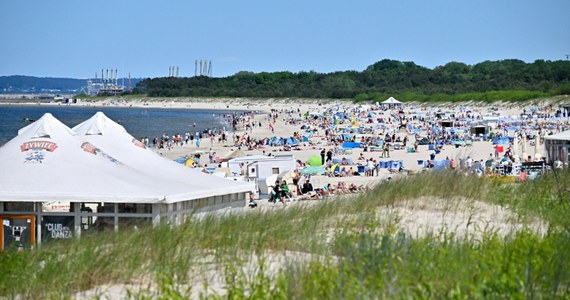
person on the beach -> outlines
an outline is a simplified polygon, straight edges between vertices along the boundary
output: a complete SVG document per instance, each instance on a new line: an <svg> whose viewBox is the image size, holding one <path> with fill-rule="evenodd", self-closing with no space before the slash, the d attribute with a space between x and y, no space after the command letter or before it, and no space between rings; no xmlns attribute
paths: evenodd
<svg viewBox="0 0 570 300"><path fill-rule="evenodd" d="M452 170L456 170L457 168L457 162L456 160L452 158L450 162L450 169Z"/></svg>
<svg viewBox="0 0 570 300"><path fill-rule="evenodd" d="M385 142L387 143L384 143L383 148L382 157L388 157L388 158L390 157L389 148L389 143Z"/></svg>
<svg viewBox="0 0 570 300"><path fill-rule="evenodd" d="M309 180L306 180L302 187L302 190L301 190L303 194L307 194L309 192L313 191L313 187Z"/></svg>
<svg viewBox="0 0 570 300"><path fill-rule="evenodd" d="M276 203L277 199L281 199L281 188L279 182L280 181L276 181L273 187L273 188L270 200L268 201L275 203Z"/></svg>
<svg viewBox="0 0 570 300"><path fill-rule="evenodd" d="M292 175L292 179L294 186L295 190L295 194L297 195L301 194L300 187L300 175L298 171L298 170L294 169Z"/></svg>
<svg viewBox="0 0 570 300"><path fill-rule="evenodd" d="M372 159L368 159L370 160L367 160L365 168L365 176L373 176L374 170L375 167L373 162Z"/></svg>
<svg viewBox="0 0 570 300"><path fill-rule="evenodd" d="M284 205L285 204L284 199L286 197L290 198L291 196L288 184L287 184L286 180L283 180L280 187L281 189L281 201Z"/></svg>
<svg viewBox="0 0 570 300"><path fill-rule="evenodd" d="M332 159L333 153L331 149L329 149L326 154L327 155L327 159L326 162L329 163L329 162L332 163Z"/></svg>
<svg viewBox="0 0 570 300"><path fill-rule="evenodd" d="M257 202L254 199L253 193L249 193L250 197L248 205L250 208L254 208L258 206Z"/></svg>

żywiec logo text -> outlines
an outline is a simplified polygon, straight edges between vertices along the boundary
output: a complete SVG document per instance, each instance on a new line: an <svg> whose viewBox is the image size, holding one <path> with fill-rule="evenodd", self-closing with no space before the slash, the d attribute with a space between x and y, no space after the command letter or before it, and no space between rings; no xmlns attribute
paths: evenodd
<svg viewBox="0 0 570 300"><path fill-rule="evenodd" d="M31 142L26 142L21 145L20 148L22 152L30 150L36 150L43 149L51 152L55 151L58 147L56 143L51 142L47 141L35 141Z"/></svg>

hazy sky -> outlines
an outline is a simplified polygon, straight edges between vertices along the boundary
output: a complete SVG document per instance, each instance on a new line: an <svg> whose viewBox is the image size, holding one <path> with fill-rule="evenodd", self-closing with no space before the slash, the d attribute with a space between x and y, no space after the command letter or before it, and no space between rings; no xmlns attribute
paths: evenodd
<svg viewBox="0 0 570 300"><path fill-rule="evenodd" d="M487 60L514 58L530 62L537 59L560 60L570 53L570 0L539 1L523 0L342 0L201 0L112 0L85 1L79 0L0 0L0 75L27 75L43 77L61 77L84 78L92 77L102 69L119 69L119 76L146 77L168 76L169 66L178 66L181 77L194 76L195 60L212 60L213 77L230 76L240 71L266 72L283 71L314 71L322 73L349 70L361 71L370 65L385 58L412 62L430 68L454 61L473 64Z"/></svg>

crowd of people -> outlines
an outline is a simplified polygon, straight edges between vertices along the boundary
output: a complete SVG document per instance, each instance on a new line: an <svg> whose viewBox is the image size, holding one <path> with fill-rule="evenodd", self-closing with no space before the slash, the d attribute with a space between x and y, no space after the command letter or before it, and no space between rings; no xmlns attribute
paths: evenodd
<svg viewBox="0 0 570 300"><path fill-rule="evenodd" d="M534 117L505 118L492 107L486 106L471 108L460 106L449 108L423 106L395 107L384 107L380 105L361 105L337 103L315 107L313 112L294 107L286 108L273 108L265 114L244 113L227 116L227 128L206 130L169 137L166 134L151 141L144 140L144 144L161 149L165 149L188 144L199 149L208 150L209 163L217 163L214 146L226 146L231 149L240 149L251 154L275 154L285 152L298 156L296 168L300 170L308 166L308 156L319 156L326 175L333 181L305 193L304 182L295 184L296 188L286 190L281 182L274 185L272 198L274 203L286 203L292 195L309 195L316 198L332 194L351 193L363 189L355 177L382 178L384 174L388 174L435 170L443 168L474 174L495 174L523 162L535 162L543 159L514 149L524 144L531 146L535 136L543 136L565 130L569 126L568 121L554 121L547 118L558 114L555 107L541 107L536 110L545 112L542 119ZM497 152L489 154L489 146L481 147L502 138L507 139L510 144L502 144L503 151L496 147ZM472 131L476 125L486 129L481 133ZM518 142L512 140L514 136L518 137Z"/></svg>

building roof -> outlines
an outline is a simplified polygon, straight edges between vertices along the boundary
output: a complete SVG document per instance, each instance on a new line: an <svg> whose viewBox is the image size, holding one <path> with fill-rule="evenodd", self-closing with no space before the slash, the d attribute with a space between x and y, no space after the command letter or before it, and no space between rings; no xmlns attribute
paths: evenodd
<svg viewBox="0 0 570 300"><path fill-rule="evenodd" d="M561 132L557 134L552 135L548 135L544 136L544 139L547 140L559 140L570 141L570 130L566 130L568 131Z"/></svg>

